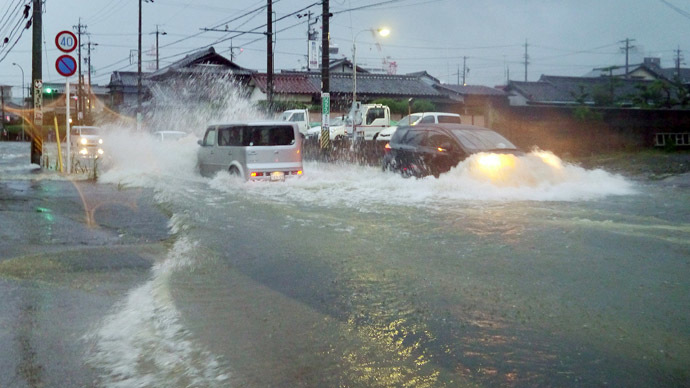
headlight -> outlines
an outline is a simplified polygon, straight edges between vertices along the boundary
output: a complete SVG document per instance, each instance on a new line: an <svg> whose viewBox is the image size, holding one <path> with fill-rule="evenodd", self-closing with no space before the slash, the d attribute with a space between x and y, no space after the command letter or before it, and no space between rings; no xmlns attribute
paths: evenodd
<svg viewBox="0 0 690 388"><path fill-rule="evenodd" d="M100 147L97 152L98 152L99 155L103 155L104 152L102 148L101 150Z"/></svg>
<svg viewBox="0 0 690 388"><path fill-rule="evenodd" d="M87 140L86 138L82 138L81 137L80 142L82 145L86 145L87 144Z"/></svg>
<svg viewBox="0 0 690 388"><path fill-rule="evenodd" d="M98 142L99 144L103 144L103 140L101 139L99 139Z"/></svg>
<svg viewBox="0 0 690 388"><path fill-rule="evenodd" d="M87 155L88 154L88 150L86 148L82 148L81 150L80 148L79 154L83 155Z"/></svg>

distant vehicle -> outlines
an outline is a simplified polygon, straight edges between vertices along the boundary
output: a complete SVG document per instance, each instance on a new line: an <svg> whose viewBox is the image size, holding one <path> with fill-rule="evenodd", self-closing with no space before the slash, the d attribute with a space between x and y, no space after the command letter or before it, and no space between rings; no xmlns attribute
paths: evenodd
<svg viewBox="0 0 690 388"><path fill-rule="evenodd" d="M345 138L345 117L337 117L330 120L329 125L329 132L331 141L340 140ZM322 126L318 126L309 129L306 136L310 139L320 139Z"/></svg>
<svg viewBox="0 0 690 388"><path fill-rule="evenodd" d="M70 136L72 151L76 151L79 157L86 158L97 158L103 155L104 151L102 147L103 143L102 135L102 131L100 127L92 126L72 126L70 130Z"/></svg>
<svg viewBox="0 0 690 388"><path fill-rule="evenodd" d="M438 178L440 174L445 173L472 154L483 152L494 154L507 154L522 155L516 146L499 134L489 129L475 126L460 124L440 124L419 124L412 126L406 125L398 127L386 149L386 154L383 159L383 169L400 173L404 176L422 177L432 175Z"/></svg>
<svg viewBox="0 0 690 388"><path fill-rule="evenodd" d="M310 122L309 113L308 109L294 109L292 110L287 110L282 113L280 120L283 121L294 123L298 126L299 131L303 137L307 137L307 132L310 128Z"/></svg>
<svg viewBox="0 0 690 388"><path fill-rule="evenodd" d="M152 134L158 141L163 142L172 141L176 141L189 135L188 133L181 131L175 131L169 130L167 131L157 131Z"/></svg>
<svg viewBox="0 0 690 388"><path fill-rule="evenodd" d="M356 132L356 138L359 140L375 140L381 131L390 126L390 110L388 106L380 104L360 104L358 101L349 113L347 122L345 126L345 132L347 136L352 137L352 134Z"/></svg>
<svg viewBox="0 0 690 388"><path fill-rule="evenodd" d="M432 123L450 123L461 124L461 118L459 114L442 112L419 112L401 118L396 126L391 126L382 130L376 140L388 142L399 125L412 125Z"/></svg>
<svg viewBox="0 0 690 388"><path fill-rule="evenodd" d="M296 124L277 121L238 122L214 125L208 127L202 140L199 140L198 163L200 173L205 176L210 176L220 171L226 171L245 180L259 180L282 181L287 177L302 176L302 163L301 138Z"/></svg>

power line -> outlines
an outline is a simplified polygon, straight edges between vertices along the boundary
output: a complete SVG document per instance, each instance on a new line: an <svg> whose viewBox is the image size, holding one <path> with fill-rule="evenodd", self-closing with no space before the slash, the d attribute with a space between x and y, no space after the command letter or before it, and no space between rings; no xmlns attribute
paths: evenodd
<svg viewBox="0 0 690 388"><path fill-rule="evenodd" d="M681 9L678 7L665 0L660 0L661 2L681 15L685 17L690 19L690 13Z"/></svg>

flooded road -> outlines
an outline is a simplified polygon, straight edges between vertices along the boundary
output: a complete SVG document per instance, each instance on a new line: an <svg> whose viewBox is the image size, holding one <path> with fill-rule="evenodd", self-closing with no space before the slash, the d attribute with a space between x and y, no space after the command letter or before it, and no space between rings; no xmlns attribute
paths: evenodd
<svg viewBox="0 0 690 388"><path fill-rule="evenodd" d="M153 189L157 204L169 214L170 250L152 267L150 278L134 287L88 335L95 345L83 361L99 372L102 386L238 386L445 387L468 386L687 386L690 382L690 198L686 177L670 181L642 181L571 165L550 172L533 168L529 154L517 172L518 180L495 182L477 176L470 160L439 179L408 180L367 167L305 163L305 177L278 184L240 182L224 173L208 180L195 173L195 139L158 150L150 143L116 156L98 182L124 187Z"/></svg>
<svg viewBox="0 0 690 388"><path fill-rule="evenodd" d="M517 179L497 182L478 177L470 159L439 179L409 180L368 167L306 163L305 177L280 184L240 182L223 173L212 179L200 178L194 170L193 146L176 145L184 158L162 162L153 170L142 165L111 169L102 176L102 182L155 187L158 200L173 212L170 227L177 241L166 262L156 267L148 294L141 288L112 320L140 312L147 303L166 314L131 324L127 332L156 334L122 346L121 338L105 329L98 334L117 347L101 347L101 354L139 354L138 360L99 359L115 371L110 382L140 382L142 377L180 386L191 384L226 386L503 386L636 385L675 386L687 384L690 353L689 215L687 185L632 180L600 170L587 170L569 164L546 172L535 167L532 153L518 161Z"/></svg>

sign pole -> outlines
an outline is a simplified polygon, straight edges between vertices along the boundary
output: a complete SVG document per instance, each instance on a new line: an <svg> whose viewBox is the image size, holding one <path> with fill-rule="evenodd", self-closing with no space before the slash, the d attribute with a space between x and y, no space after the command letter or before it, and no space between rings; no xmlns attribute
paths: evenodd
<svg viewBox="0 0 690 388"><path fill-rule="evenodd" d="M67 151L66 155L67 159L67 173L70 174L71 172L71 140L70 117L71 116L70 109L70 90L69 79L70 78L66 77L65 89L66 103L66 137Z"/></svg>
<svg viewBox="0 0 690 388"><path fill-rule="evenodd" d="M66 118L67 168L67 173L71 174L71 153L70 104L70 90L69 77L76 72L78 64L76 60L69 55L61 55L56 62L56 69L59 74L65 77L65 96ZM78 44L78 40L75 34L67 30L57 33L55 40L56 47L61 51L67 53L74 51Z"/></svg>

